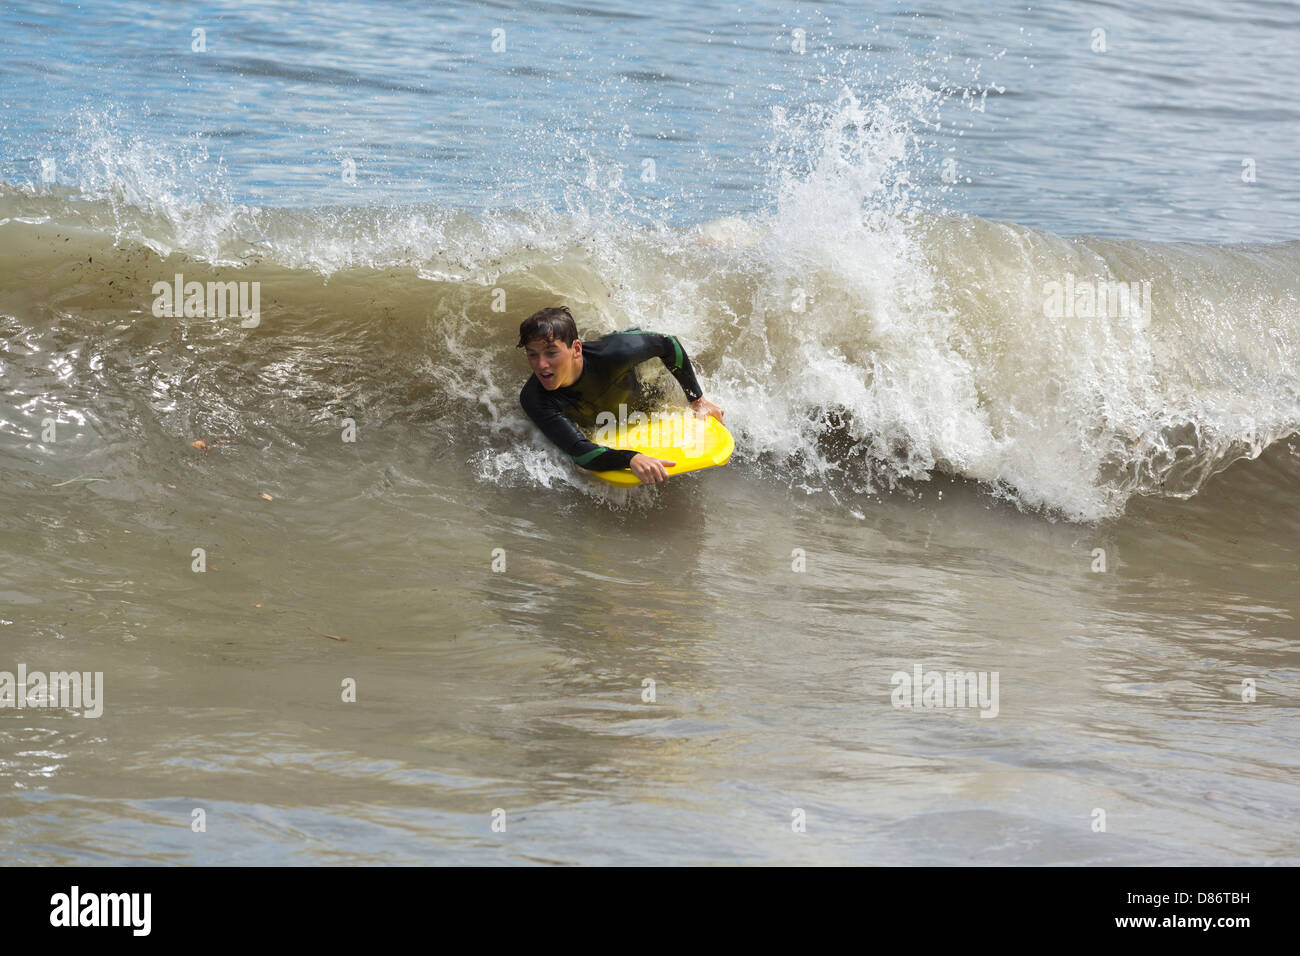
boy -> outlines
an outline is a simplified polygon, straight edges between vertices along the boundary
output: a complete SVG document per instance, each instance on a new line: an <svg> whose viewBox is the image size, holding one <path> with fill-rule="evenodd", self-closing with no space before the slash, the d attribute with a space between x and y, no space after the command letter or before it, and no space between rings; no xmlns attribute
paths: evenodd
<svg viewBox="0 0 1300 956"><path fill-rule="evenodd" d="M666 468L676 463L625 450L610 449L590 441L577 426L593 426L600 411L616 411L621 403L632 407L643 396L634 366L658 355L682 387L693 410L700 416L713 415L722 422L724 411L704 398L689 360L677 338L636 329L608 334L584 347L567 306L539 310L521 324L518 347L524 348L534 373L521 392L520 403L533 422L578 465L594 472L629 468L645 484L666 481Z"/></svg>

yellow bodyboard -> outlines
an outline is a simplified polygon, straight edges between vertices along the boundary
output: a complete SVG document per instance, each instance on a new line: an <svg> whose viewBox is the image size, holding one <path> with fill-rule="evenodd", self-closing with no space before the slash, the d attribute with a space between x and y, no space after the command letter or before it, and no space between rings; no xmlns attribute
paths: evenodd
<svg viewBox="0 0 1300 956"><path fill-rule="evenodd" d="M665 468L668 476L726 464L734 451L734 439L722 423L712 416L702 419L687 410L673 415L658 415L617 430L618 434L610 441L596 440L605 447L636 451L651 457L674 461L675 465ZM627 487L642 483L630 469L594 472L596 476L613 485Z"/></svg>

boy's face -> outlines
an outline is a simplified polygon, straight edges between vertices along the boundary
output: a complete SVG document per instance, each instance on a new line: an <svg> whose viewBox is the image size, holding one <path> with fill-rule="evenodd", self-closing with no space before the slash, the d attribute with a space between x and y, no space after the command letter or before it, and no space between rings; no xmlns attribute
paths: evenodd
<svg viewBox="0 0 1300 956"><path fill-rule="evenodd" d="M571 347L558 339L548 342L542 339L536 339L526 344L526 354L533 372L543 387L549 390L570 385L577 379L579 361L581 354L581 340L575 340Z"/></svg>

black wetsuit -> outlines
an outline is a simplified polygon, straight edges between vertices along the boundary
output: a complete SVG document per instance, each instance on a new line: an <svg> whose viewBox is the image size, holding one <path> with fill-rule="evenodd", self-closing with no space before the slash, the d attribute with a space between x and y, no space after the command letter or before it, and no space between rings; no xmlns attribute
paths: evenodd
<svg viewBox="0 0 1300 956"><path fill-rule="evenodd" d="M580 467L595 471L626 469L637 452L605 448L590 441L577 426L593 427L601 411L617 412L619 404L626 404L630 410L643 404L645 396L635 370L637 364L658 356L682 387L689 402L703 396L688 357L675 337L636 329L606 335L582 347L583 371L572 385L546 390L534 375L529 378L520 395L520 403L533 422Z"/></svg>

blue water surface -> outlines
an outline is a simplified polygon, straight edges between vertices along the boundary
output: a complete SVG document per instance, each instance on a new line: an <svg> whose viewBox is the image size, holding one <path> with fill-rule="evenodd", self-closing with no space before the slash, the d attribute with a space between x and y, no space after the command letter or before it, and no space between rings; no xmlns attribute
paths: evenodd
<svg viewBox="0 0 1300 956"><path fill-rule="evenodd" d="M177 159L189 176L169 186L264 206L387 205L430 202L471 209L523 207L588 208L611 202L627 216L675 225L761 211L774 203L774 165L791 168L772 115L833 104L846 90L870 102L916 86L943 93L941 104L912 118L918 142L904 169L912 190L929 205L1065 232L1211 242L1292 240L1300 236L1300 113L1294 94L1300 74L1300 7L1279 1L1220 2L872 3L653 3L274 2L239 0L187 4L9 0L0 11L0 179L13 185L80 185L105 152L139 151Z"/></svg>

